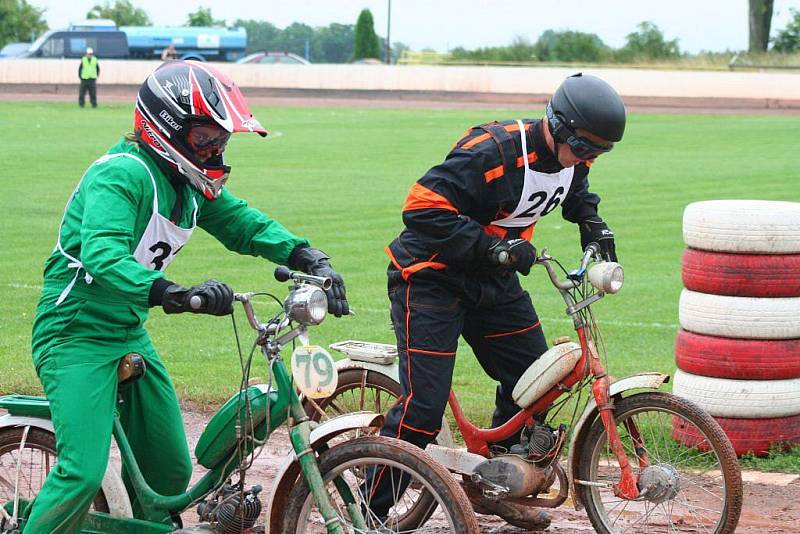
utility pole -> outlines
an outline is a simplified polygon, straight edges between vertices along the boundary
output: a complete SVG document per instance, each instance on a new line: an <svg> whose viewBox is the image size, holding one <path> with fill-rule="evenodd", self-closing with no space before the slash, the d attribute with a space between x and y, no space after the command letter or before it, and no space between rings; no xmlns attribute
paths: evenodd
<svg viewBox="0 0 800 534"><path fill-rule="evenodd" d="M386 47L386 51L385 55L386 59L386 64L391 64L391 53L390 36L391 14L391 0L388 0L387 21L387 28Z"/></svg>

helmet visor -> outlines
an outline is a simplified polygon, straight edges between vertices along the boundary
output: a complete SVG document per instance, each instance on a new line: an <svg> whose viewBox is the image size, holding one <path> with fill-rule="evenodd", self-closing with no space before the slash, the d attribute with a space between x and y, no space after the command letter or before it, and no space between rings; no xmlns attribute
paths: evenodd
<svg viewBox="0 0 800 534"><path fill-rule="evenodd" d="M575 156L582 160L588 160L593 159L604 153L611 151L614 146L614 142L608 142L604 144L598 144L583 137L578 136L577 133L568 128L557 114L553 111L551 103L547 105L546 112L548 121L550 125L551 132L557 142L568 145Z"/></svg>

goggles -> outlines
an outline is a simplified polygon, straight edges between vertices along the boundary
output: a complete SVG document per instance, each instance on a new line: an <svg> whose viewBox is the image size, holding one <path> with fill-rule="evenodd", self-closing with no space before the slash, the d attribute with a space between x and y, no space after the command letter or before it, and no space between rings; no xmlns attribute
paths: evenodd
<svg viewBox="0 0 800 534"><path fill-rule="evenodd" d="M593 159L602 154L613 150L614 143L610 142L603 145L599 145L579 136L567 127L564 123L555 113L552 108L552 104L548 103L546 110L546 114L550 127L552 133L557 142L568 145L575 156L584 161Z"/></svg>
<svg viewBox="0 0 800 534"><path fill-rule="evenodd" d="M231 136L230 132L216 126L206 124L190 126L186 139L190 147L197 152L206 152L216 154L221 154L225 149L227 143Z"/></svg>

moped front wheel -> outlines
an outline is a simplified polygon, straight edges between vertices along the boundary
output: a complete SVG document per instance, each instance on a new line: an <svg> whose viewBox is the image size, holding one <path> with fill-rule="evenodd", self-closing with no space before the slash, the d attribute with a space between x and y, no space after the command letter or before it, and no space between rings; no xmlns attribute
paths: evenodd
<svg viewBox="0 0 800 534"><path fill-rule="evenodd" d="M688 532L723 534L733 533L739 520L742 503L742 485L740 468L733 447L721 428L712 417L690 401L662 392L647 392L615 401L614 414L617 430L634 473L640 495L636 500L616 496L612 486L620 480L620 469L616 458L609 445L606 431L599 417L595 420L580 448L575 485L578 496L585 506L590 520L597 532L621 534L633 533ZM684 434L693 436L690 443L680 437Z"/></svg>
<svg viewBox="0 0 800 534"><path fill-rule="evenodd" d="M21 505L31 502L39 492L45 480L57 463L56 442L55 437L51 432L35 427L7 427L0 430L0 506L4 506L8 503L12 503L17 495ZM101 489L93 500L92 509L101 512L109 512L109 506L104 493Z"/></svg>
<svg viewBox="0 0 800 534"><path fill-rule="evenodd" d="M395 439L372 436L365 436L335 446L320 455L319 464L327 493L346 533L437 533L454 532L468 534L479 533L480 529L467 497L452 475L415 446ZM283 534L324 534L328 531L307 482L302 478L288 497ZM410 482L403 493L393 483L388 489L393 504L385 515L374 514L374 492L365 487L366 474L372 469L391 480L404 478ZM429 496L432 515L424 525L401 525L402 519L424 493ZM366 521L366 527L358 529L348 511L345 500L335 485L336 480L346 483Z"/></svg>
<svg viewBox="0 0 800 534"><path fill-rule="evenodd" d="M337 388L330 396L318 400L304 399L304 407L309 417L315 421L324 421L337 416L363 410L386 414L401 398L401 387L398 382L376 371L364 369L347 369L339 372ZM435 504L428 492L422 492L412 508L406 510L403 518L398 519L399 525L405 529L412 529L426 522L435 509ZM337 442L347 440L367 434L375 434L369 429L360 429L343 434ZM451 442L440 433L436 439L438 444L448 446Z"/></svg>

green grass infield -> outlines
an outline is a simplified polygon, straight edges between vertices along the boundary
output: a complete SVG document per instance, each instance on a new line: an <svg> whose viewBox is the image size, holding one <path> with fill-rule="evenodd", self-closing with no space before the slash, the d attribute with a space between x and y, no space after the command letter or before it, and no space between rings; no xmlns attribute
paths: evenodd
<svg viewBox="0 0 800 534"><path fill-rule="evenodd" d="M312 332L312 341L324 346L337 340L356 339L393 343L385 288L386 244L402 229L401 209L409 187L430 167L440 162L466 128L486 121L523 118L519 112L500 110L465 110L321 108L255 108L255 113L273 134L266 141L255 135L235 136L225 155L233 169L228 188L331 255L335 268L344 275L355 317L329 318ZM623 143L596 162L590 175L592 189L602 197L600 212L615 232L618 255L626 270L625 288L594 306L604 334L610 372L617 378L643 371L674 372L674 340L678 326L678 299L681 288L682 214L687 203L710 199L755 199L798 200L797 141L800 132L796 118L776 116L631 114ZM56 232L66 201L87 166L132 127L132 105L103 104L97 109L80 109L72 103L0 102L0 120L3 130L0 152L5 184L0 200L3 253L0 257L0 394L42 392L30 359L30 330L41 283L43 263L56 243ZM231 395L239 383L239 360L230 320L194 315L168 317L154 308L147 328L167 365L182 400L205 404L215 404ZM273 266L260 259L234 255L200 230L169 269L168 277L187 286L212 277L228 282L236 291L267 290L282 298L287 290L272 277ZM495 387L482 371L466 344L460 346L453 384L468 414L483 425L490 419ZM573 334L559 294L550 286L543 269L537 268L522 283L533 297L548 339ZM566 265L574 265L580 252L577 228L555 212L538 223L533 244L546 248ZM800 453L792 457L776 460L775 468L800 470ZM236 321L246 349L253 341L241 314ZM256 308L265 316L277 310L266 303ZM755 465L768 469L771 461L759 460ZM263 376L265 367L260 363L253 374ZM528 117L540 117L543 110L533 109Z"/></svg>

